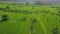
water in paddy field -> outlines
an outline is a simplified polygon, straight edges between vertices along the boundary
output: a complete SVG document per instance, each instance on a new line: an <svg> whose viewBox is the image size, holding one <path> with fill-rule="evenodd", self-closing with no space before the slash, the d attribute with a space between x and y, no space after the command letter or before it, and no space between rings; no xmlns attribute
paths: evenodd
<svg viewBox="0 0 60 34"><path fill-rule="evenodd" d="M60 0L0 0L0 34L60 34Z"/></svg>

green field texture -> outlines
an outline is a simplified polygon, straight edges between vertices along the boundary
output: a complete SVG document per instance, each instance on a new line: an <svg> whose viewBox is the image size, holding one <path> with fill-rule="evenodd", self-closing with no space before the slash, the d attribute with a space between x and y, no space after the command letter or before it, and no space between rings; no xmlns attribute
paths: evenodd
<svg viewBox="0 0 60 34"><path fill-rule="evenodd" d="M53 8L50 6L44 6L34 5L36 6L30 5L14 5L4 4L0 4L0 8L6 8L6 6L9 6L10 8L10 10L17 10L24 11L22 10L32 12L32 14L27 14L16 12L18 13L13 12L9 12L9 10L8 10L5 12L4 10L0 10L0 21L1 21L3 15L8 15L9 20L4 22L0 22L0 30L0 34L31 34L30 26L31 24L31 18L33 18L37 20L38 21L34 23L34 31L33 29L34 34L53 34L52 30L54 26L57 26L58 30L58 34L60 34L60 16L56 15L58 12L60 8ZM23 17L26 17L26 21L22 21L18 19L21 19ZM33 10L33 8L34 8L34 9ZM53 13L53 14L52 15L52 13Z"/></svg>

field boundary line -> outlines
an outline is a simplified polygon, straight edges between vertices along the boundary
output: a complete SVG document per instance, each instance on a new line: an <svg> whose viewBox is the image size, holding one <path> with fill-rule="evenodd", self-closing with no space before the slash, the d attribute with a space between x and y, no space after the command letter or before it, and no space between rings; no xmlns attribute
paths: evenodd
<svg viewBox="0 0 60 34"><path fill-rule="evenodd" d="M45 34L47 34L47 31L45 26L42 21L41 21L39 16L38 15L38 19L42 28L43 28Z"/></svg>

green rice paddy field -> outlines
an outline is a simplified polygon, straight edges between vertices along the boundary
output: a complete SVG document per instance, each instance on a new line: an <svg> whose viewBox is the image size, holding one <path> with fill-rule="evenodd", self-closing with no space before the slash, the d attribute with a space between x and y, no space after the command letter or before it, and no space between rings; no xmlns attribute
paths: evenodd
<svg viewBox="0 0 60 34"><path fill-rule="evenodd" d="M60 7L58 9L57 7L53 8L52 6L42 6L34 5L36 6L28 5L14 5L4 4L0 4L0 8L4 8L6 9L6 6L9 6L9 9L7 10L5 10L1 9L3 10L0 9L0 21L1 21L3 15L7 15L9 19L9 20L2 22L0 22L0 30L0 34L32 34L31 31L31 27L30 29L31 23L31 18L36 19L36 22L34 22L33 27L34 25L33 30L32 32L34 32L34 34L55 34L53 33L53 29L56 25L58 34L60 34L60 15L57 15L60 13L58 13L60 10L59 11ZM24 21L18 19L22 19L22 17L26 17L26 20ZM24 11L28 11L27 12L29 11L31 13L24 13ZM9 11L11 10L20 10L18 11ZM19 13L19 11L20 11L20 12Z"/></svg>

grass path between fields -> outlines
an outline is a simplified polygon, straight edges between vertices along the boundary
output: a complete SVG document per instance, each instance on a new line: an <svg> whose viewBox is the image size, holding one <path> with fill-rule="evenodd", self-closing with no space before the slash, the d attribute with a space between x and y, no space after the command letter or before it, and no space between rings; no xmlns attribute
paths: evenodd
<svg viewBox="0 0 60 34"><path fill-rule="evenodd" d="M39 16L38 15L38 19L42 28L43 28L45 34L47 34L47 30L43 22L41 21Z"/></svg>

